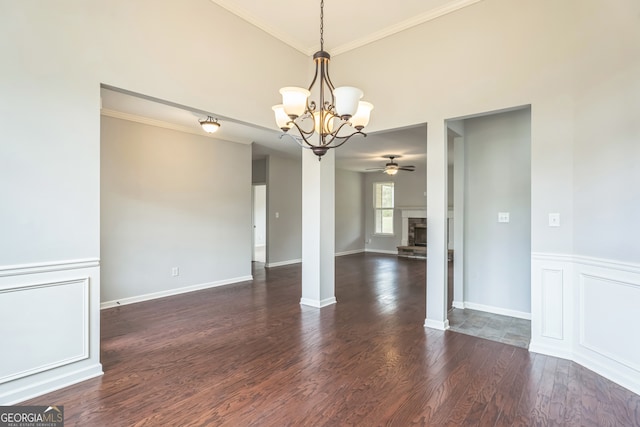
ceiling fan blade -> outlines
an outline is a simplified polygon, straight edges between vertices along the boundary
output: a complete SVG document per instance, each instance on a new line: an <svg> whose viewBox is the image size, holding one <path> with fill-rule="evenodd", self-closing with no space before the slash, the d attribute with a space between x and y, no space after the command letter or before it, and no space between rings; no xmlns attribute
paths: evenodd
<svg viewBox="0 0 640 427"><path fill-rule="evenodd" d="M364 170L373 171L383 171L386 169L384 168L368 168Z"/></svg>
<svg viewBox="0 0 640 427"><path fill-rule="evenodd" d="M407 171L415 171L415 167L413 166L405 166L397 168L400 170Z"/></svg>

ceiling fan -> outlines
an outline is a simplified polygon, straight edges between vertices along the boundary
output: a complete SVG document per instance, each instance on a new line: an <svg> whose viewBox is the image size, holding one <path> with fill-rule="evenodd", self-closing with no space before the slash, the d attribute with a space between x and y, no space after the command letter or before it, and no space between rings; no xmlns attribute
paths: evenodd
<svg viewBox="0 0 640 427"><path fill-rule="evenodd" d="M412 165L404 166L399 166L398 163L394 162L394 158L399 158L402 156L392 155L387 155L383 158L387 158L391 160L383 167L377 168L369 168L366 170L380 171L389 175L396 175L399 170L406 171L414 171L416 167Z"/></svg>

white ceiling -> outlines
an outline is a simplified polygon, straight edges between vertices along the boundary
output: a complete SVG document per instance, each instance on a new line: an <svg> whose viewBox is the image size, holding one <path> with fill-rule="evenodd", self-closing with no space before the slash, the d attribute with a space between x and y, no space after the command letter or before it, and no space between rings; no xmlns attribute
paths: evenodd
<svg viewBox="0 0 640 427"><path fill-rule="evenodd" d="M253 145L252 154L255 159L274 153L285 156L300 157L301 148L288 137L281 138L282 134L274 125L272 129L267 129L216 114L114 88L104 87L101 92L103 114L214 138ZM334 55L350 50L462 8L482 0L405 0L382 7L365 0L325 0L324 15L324 29L325 49ZM320 1L272 0L268 1L246 0L210 0L253 24L309 56L319 49L319 27ZM383 166L387 162L386 155L397 155L399 165L414 165L424 168L426 157L426 124L413 127L369 134L366 138L356 136L336 151L336 167L356 171ZM213 136L205 133L198 123L198 119L204 119L208 114L220 120L221 128Z"/></svg>

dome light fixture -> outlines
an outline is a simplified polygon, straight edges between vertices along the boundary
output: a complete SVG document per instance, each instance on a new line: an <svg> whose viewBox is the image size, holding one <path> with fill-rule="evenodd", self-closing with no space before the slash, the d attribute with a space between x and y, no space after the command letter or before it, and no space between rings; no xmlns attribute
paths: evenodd
<svg viewBox="0 0 640 427"><path fill-rule="evenodd" d="M198 120L203 129L204 130L208 133L215 133L220 127L221 126L217 119L215 119L208 115L207 119L202 120Z"/></svg>
<svg viewBox="0 0 640 427"><path fill-rule="evenodd" d="M367 136L362 130L368 123L373 105L361 100L363 93L360 89L349 86L335 88L329 76L330 54L324 50L323 27L323 16L324 0L320 1L320 50L312 56L315 63L315 75L308 89L297 87L284 87L280 89L283 102L272 107L278 127L298 143L303 148L311 149L319 160L329 149L338 148L353 136L358 135ZM314 144L310 140L314 133L318 133L318 143ZM317 96L318 103L314 100L309 100L312 95ZM293 128L298 132L293 134L288 132ZM312 92L317 82L317 90Z"/></svg>

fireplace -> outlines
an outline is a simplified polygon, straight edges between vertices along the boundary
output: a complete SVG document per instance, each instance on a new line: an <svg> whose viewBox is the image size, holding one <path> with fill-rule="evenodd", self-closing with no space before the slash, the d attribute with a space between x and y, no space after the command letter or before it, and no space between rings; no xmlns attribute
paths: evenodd
<svg viewBox="0 0 640 427"><path fill-rule="evenodd" d="M426 246L426 219L419 217L409 217L406 224L407 230L406 229L407 237L407 246Z"/></svg>
<svg viewBox="0 0 640 427"><path fill-rule="evenodd" d="M426 224L415 224L414 227L414 240L413 245L416 246L422 246L426 247Z"/></svg>
<svg viewBox="0 0 640 427"><path fill-rule="evenodd" d="M402 210L402 237L401 244L398 248L398 255L405 256L422 258L426 257L426 213L424 209L416 208L407 208Z"/></svg>

